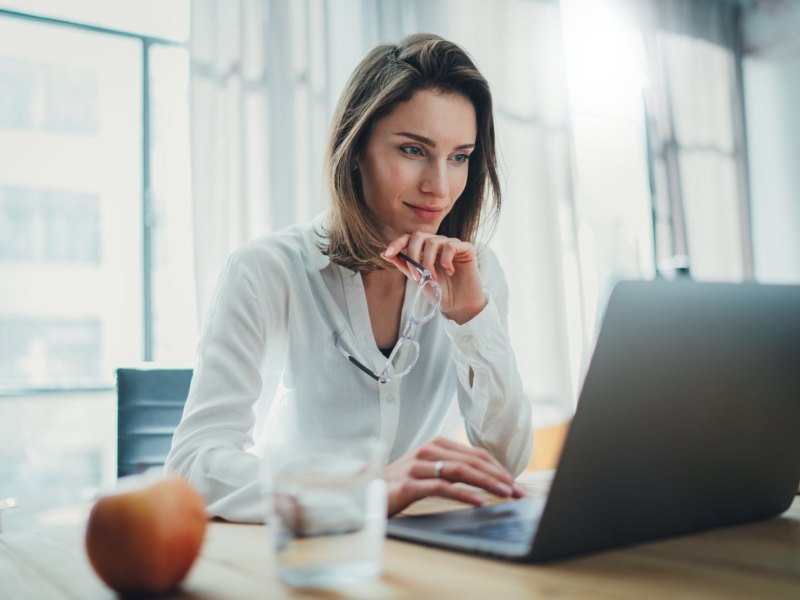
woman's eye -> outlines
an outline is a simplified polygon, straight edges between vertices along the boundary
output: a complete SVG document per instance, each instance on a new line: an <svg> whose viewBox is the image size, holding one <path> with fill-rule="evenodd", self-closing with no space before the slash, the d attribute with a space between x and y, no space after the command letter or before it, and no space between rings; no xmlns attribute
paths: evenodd
<svg viewBox="0 0 800 600"><path fill-rule="evenodd" d="M469 158L469 155L462 153L461 154L457 154L452 157L452 160L458 164L463 164L467 162Z"/></svg>
<svg viewBox="0 0 800 600"><path fill-rule="evenodd" d="M414 146L401 146L401 151L411 156L419 157L417 156L423 156L423 152L421 148Z"/></svg>

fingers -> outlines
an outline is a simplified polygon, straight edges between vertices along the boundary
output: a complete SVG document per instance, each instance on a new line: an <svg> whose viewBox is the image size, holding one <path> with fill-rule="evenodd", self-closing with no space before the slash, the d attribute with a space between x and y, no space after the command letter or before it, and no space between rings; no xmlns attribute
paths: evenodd
<svg viewBox="0 0 800 600"><path fill-rule="evenodd" d="M407 264L405 260L397 256L389 256L385 253L380 256L392 264L407 277L417 282L420 276L416 268Z"/></svg>
<svg viewBox="0 0 800 600"><path fill-rule="evenodd" d="M507 482L483 470L478 466L464 461L454 453L452 458L443 458L439 478L450 483L463 483L486 490L491 493L504 498L511 496L513 492L511 482ZM434 467L436 462L424 460L418 460L412 468L411 475L416 479L437 479Z"/></svg>
<svg viewBox="0 0 800 600"><path fill-rule="evenodd" d="M384 258L393 257L399 252L403 250L407 247L409 240L411 236L409 234L405 234L394 240L388 244L385 252L384 253Z"/></svg>
<svg viewBox="0 0 800 600"><path fill-rule="evenodd" d="M447 498L477 506L482 506L486 500L478 493L468 488L460 487L441 479L408 479L401 484L389 485L389 494L387 510L389 516L396 514L414 502L430 496L435 496Z"/></svg>
<svg viewBox="0 0 800 600"><path fill-rule="evenodd" d="M490 453L483 449L475 448L444 438L437 439L419 448L414 454L415 458L424 465L414 469L413 476L420 477L431 477L435 476L433 465L439 461L445 461L441 471L441 477L453 482L460 482L475 486L502 497L524 497L524 490L514 482L511 476Z"/></svg>
<svg viewBox="0 0 800 600"><path fill-rule="evenodd" d="M499 462L487 451L483 449L465 445L443 437L439 437L432 441L430 445L426 445L420 448L417 452L417 456L428 458L429 454L432 456L436 454L439 447L443 450L459 456L464 455L473 465L482 464L484 468L489 470L497 477L504 481L511 483L512 479L510 475ZM430 448L431 444L435 448Z"/></svg>
<svg viewBox="0 0 800 600"><path fill-rule="evenodd" d="M421 249L422 254L421 259L422 264L432 273L434 279L438 279L438 275L436 271L436 265L438 256L442 248L444 242L438 238L430 238Z"/></svg>
<svg viewBox="0 0 800 600"><path fill-rule="evenodd" d="M524 496L524 491L512 479L506 470L485 450L464 445L445 438L437 438L411 453L386 466L384 473L389 492L388 513L392 515L419 499L433 495L447 498L475 505L483 505L485 497L475 487L502 498L519 498Z"/></svg>
<svg viewBox="0 0 800 600"><path fill-rule="evenodd" d="M397 261L402 262L405 266L405 261L397 257L397 253L407 249L408 243L411 238L410 234L405 234L396 239L393 240L387 244L382 256L386 259L396 264L397 264Z"/></svg>
<svg viewBox="0 0 800 600"><path fill-rule="evenodd" d="M464 242L456 238L451 238L419 232L411 234L406 234L390 242L382 256L416 281L419 279L416 269L410 267L396 255L401 251L420 263L429 270L434 278L438 279L440 274L437 269L451 276L455 274L455 263L457 259L466 260L473 260L477 257L474 246L468 242Z"/></svg>
<svg viewBox="0 0 800 600"><path fill-rule="evenodd" d="M419 284L421 276L418 269L399 257L399 253L403 253L413 260L422 264L439 284L437 304L440 312L444 317L459 324L466 323L482 311L488 301L483 286L477 259L477 252L473 244L456 239L422 232L415 232L411 234L405 234L391 241L381 256L413 281ZM426 291L431 294L431 287Z"/></svg>
<svg viewBox="0 0 800 600"><path fill-rule="evenodd" d="M405 275L416 282L419 281L420 275L417 269L413 265L409 265L406 261L397 255L405 249L411 236L407 234L394 240L388 244L386 249L380 256L391 263Z"/></svg>
<svg viewBox="0 0 800 600"><path fill-rule="evenodd" d="M465 250L474 249L472 245L454 238L450 238L442 236L427 236L424 234L413 234L409 241L406 253L412 258L422 263L423 266L431 272L434 278L438 279L440 275L438 268L441 267L444 272L451 276L455 272L451 260L449 265L442 262L440 256L444 248L450 247L454 254L460 250Z"/></svg>
<svg viewBox="0 0 800 600"><path fill-rule="evenodd" d="M445 271L451 276L455 273L454 259L458 251L456 244L448 244L443 246L439 259L440 264Z"/></svg>
<svg viewBox="0 0 800 600"><path fill-rule="evenodd" d="M515 498L520 498L525 496L525 492L523 488L516 483L513 478L494 456L491 455L487 450L462 444L446 438L441 437L435 439L432 443L455 452L472 455L475 460L476 458L485 469L488 463L491 473L498 479L511 487L511 496Z"/></svg>
<svg viewBox="0 0 800 600"><path fill-rule="evenodd" d="M415 480L413 484L414 489L412 493L414 500L418 500L430 496L444 497L476 506L481 506L485 503L485 499L477 493L467 488L457 486L450 482L440 479L424 479L420 480Z"/></svg>

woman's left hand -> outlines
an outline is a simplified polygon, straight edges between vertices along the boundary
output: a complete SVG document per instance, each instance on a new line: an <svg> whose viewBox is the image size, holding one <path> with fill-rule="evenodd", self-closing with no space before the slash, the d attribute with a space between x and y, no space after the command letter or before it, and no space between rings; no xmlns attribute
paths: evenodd
<svg viewBox="0 0 800 600"><path fill-rule="evenodd" d="M504 468L486 450L472 447L445 438L439 437L425 444L416 450L387 465L383 471L388 490L388 515L392 516L416 501L429 496L437 496L479 506L486 501L479 491L484 490L502 498L524 498L524 491ZM471 488L459 484L468 484Z"/></svg>
<svg viewBox="0 0 800 600"><path fill-rule="evenodd" d="M487 304L478 266L476 249L473 244L453 238L421 232L401 236L390 242L381 257L390 262L408 277L418 282L420 275L416 268L397 256L398 252L402 252L422 265L431 272L434 280L438 282L442 290L440 310L444 316L460 324L467 322L478 314Z"/></svg>

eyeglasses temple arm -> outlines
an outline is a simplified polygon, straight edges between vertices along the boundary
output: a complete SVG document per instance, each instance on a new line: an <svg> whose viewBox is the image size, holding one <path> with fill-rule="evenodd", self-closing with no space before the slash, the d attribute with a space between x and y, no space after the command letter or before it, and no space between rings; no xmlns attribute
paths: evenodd
<svg viewBox="0 0 800 600"><path fill-rule="evenodd" d="M420 271L424 274L425 273L429 273L429 271L422 265L401 252L398 252L397 255L400 258L416 267Z"/></svg>
<svg viewBox="0 0 800 600"><path fill-rule="evenodd" d="M380 377L365 366L352 356L340 346L339 341L339 333L334 331L334 344L337 349L353 364L362 371L368 375L376 381L380 381Z"/></svg>
<svg viewBox="0 0 800 600"><path fill-rule="evenodd" d="M365 373L375 380L379 382L379 376L378 376L352 356L346 355L348 360L358 368Z"/></svg>

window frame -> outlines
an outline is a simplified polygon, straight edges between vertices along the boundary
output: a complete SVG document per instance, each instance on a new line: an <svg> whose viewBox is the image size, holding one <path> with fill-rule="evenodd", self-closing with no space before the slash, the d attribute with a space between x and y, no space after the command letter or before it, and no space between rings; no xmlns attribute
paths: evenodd
<svg viewBox="0 0 800 600"><path fill-rule="evenodd" d="M142 113L141 158L141 196L140 201L142 252L142 270L141 274L142 286L143 328L142 361L147 362L154 361L153 275L155 214L151 199L151 136L152 132L150 82L151 75L150 52L155 47L172 47L188 49L188 41L181 41L76 21L45 16L8 9L0 8L0 17L66 28L72 30L96 33L135 40L140 43L142 64L141 79L141 109ZM5 397L34 396L42 394L113 390L114 386L98 385L68 385L66 386L32 386L4 389L0 388L0 398Z"/></svg>

